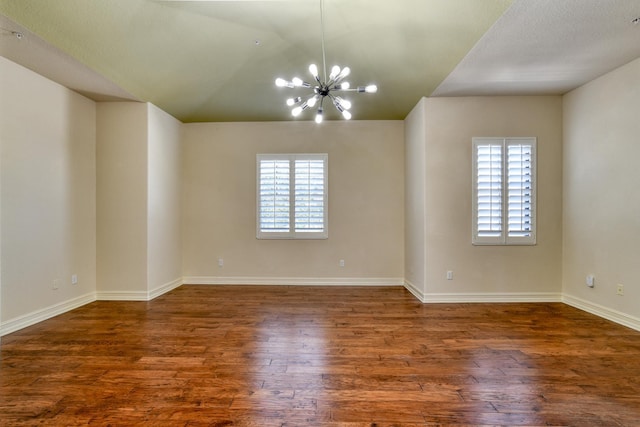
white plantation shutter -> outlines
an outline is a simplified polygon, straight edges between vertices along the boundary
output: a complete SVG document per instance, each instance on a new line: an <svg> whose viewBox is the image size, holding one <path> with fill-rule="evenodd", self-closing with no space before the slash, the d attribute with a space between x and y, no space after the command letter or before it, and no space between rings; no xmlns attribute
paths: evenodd
<svg viewBox="0 0 640 427"><path fill-rule="evenodd" d="M295 232L315 232L322 231L324 227L324 222L325 200L324 160L295 160Z"/></svg>
<svg viewBox="0 0 640 427"><path fill-rule="evenodd" d="M473 138L474 161L473 166L473 244L535 244L535 158L536 138Z"/></svg>
<svg viewBox="0 0 640 427"><path fill-rule="evenodd" d="M327 226L327 154L258 154L257 159L257 239L324 239L328 237Z"/></svg>
<svg viewBox="0 0 640 427"><path fill-rule="evenodd" d="M533 215L532 211L533 205L533 146L530 144L509 144L507 147L507 178L508 184L507 189L508 233L508 237L531 237L533 230Z"/></svg>
<svg viewBox="0 0 640 427"><path fill-rule="evenodd" d="M260 229L265 232L288 232L290 227L290 166L288 160L266 159L260 162L259 173L259 216Z"/></svg>
<svg viewBox="0 0 640 427"><path fill-rule="evenodd" d="M502 145L492 144L477 145L477 229L478 235L485 237L496 237L501 235L503 222L502 217L502 190L503 186L502 177L503 162L502 161Z"/></svg>

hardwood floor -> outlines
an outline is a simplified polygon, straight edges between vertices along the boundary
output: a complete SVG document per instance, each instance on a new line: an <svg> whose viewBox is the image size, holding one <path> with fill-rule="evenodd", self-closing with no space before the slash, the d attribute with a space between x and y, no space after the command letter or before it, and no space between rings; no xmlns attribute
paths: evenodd
<svg viewBox="0 0 640 427"><path fill-rule="evenodd" d="M28 425L297 426L541 425L602 426L640 426L640 333L561 304L422 304L402 288L183 286L150 302L96 302L2 338L0 353L0 426Z"/></svg>

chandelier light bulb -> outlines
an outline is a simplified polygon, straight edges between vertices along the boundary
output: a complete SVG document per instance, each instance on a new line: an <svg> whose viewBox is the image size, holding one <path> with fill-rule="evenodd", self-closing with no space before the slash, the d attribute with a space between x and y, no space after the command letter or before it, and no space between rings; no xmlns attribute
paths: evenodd
<svg viewBox="0 0 640 427"><path fill-rule="evenodd" d="M376 93L377 91L377 86L373 84L372 85L364 86L358 86L356 90L359 93L365 93L363 92L370 93Z"/></svg>
<svg viewBox="0 0 640 427"><path fill-rule="evenodd" d="M296 117L300 115L302 113L303 109L301 106L297 106L299 107L295 107L291 112L292 116Z"/></svg>
<svg viewBox="0 0 640 427"><path fill-rule="evenodd" d="M332 68L329 78L329 80L335 80L336 76L340 73L341 70L339 66L338 65L334 65Z"/></svg>
<svg viewBox="0 0 640 427"><path fill-rule="evenodd" d="M345 109L350 109L352 105L350 101L343 99L340 97L336 97L334 103Z"/></svg>
<svg viewBox="0 0 640 427"><path fill-rule="evenodd" d="M317 112L315 119L315 122L319 124L322 123L323 119L323 109L320 107Z"/></svg>
<svg viewBox="0 0 640 427"><path fill-rule="evenodd" d="M301 87L310 88L311 86L309 83L305 82L300 78L298 77L294 77L291 82L286 82L292 85L287 87Z"/></svg>
<svg viewBox="0 0 640 427"><path fill-rule="evenodd" d="M352 117L351 113L349 111L345 110L343 110L342 113L343 118L347 120L350 120Z"/></svg>
<svg viewBox="0 0 640 427"><path fill-rule="evenodd" d="M348 82L342 82L338 85L336 85L336 90L348 90L350 87L350 83Z"/></svg>
<svg viewBox="0 0 640 427"><path fill-rule="evenodd" d="M307 105L310 107L314 107L316 105L317 101L317 96L315 95L313 96L307 100Z"/></svg>
<svg viewBox="0 0 640 427"><path fill-rule="evenodd" d="M350 68L348 67L344 67L339 73L336 78L338 80L340 80L346 77L350 74Z"/></svg>
<svg viewBox="0 0 640 427"><path fill-rule="evenodd" d="M316 65L315 64L311 64L309 67L309 70L311 74L314 78L317 78L318 76L318 69Z"/></svg>
<svg viewBox="0 0 640 427"><path fill-rule="evenodd" d="M288 106L292 106L301 101L301 97L297 97L295 98L291 98L287 99L286 103Z"/></svg>
<svg viewBox="0 0 640 427"><path fill-rule="evenodd" d="M281 87L289 86L288 85L289 82L281 78L277 78L275 81L276 86Z"/></svg>

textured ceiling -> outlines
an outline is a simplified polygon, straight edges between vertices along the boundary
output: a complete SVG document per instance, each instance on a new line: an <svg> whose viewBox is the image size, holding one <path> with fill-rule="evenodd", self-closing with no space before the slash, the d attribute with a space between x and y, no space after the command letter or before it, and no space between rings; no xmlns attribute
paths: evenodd
<svg viewBox="0 0 640 427"><path fill-rule="evenodd" d="M431 96L538 94L563 94L599 76L640 57L640 23L634 23L634 19L640 17L640 0L518 0L512 5L489 32L485 35Z"/></svg>
<svg viewBox="0 0 640 427"><path fill-rule="evenodd" d="M274 86L275 77L291 78L296 75L308 79L308 64L321 62L320 0L55 0L0 0L0 54L96 100L128 99L151 102L184 122L291 120L285 99L294 94L307 93ZM378 94L351 94L353 119L403 119L422 96L498 94L563 93L599 75L640 56L640 26L630 22L640 14L640 0L514 0L486 0L325 0L324 9L327 65L348 65L353 72L348 79L352 84L377 83ZM22 31L26 36L18 40L10 31ZM325 110L329 119L337 117L331 108ZM311 113L298 120L312 120Z"/></svg>

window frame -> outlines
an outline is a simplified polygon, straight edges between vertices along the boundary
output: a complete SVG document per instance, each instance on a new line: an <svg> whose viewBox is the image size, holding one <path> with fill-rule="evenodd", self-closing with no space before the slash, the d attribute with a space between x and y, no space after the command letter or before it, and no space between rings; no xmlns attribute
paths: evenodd
<svg viewBox="0 0 640 427"><path fill-rule="evenodd" d="M472 137L472 245L537 245L537 240L537 150L537 137ZM478 229L478 146L488 144L501 146L501 169L500 173L501 181L500 195L501 209L501 227L498 236L481 236ZM509 205L508 172L508 146L523 145L531 145L531 167L530 171L531 183L530 209L531 215L530 219L531 229L528 236L509 235L508 210Z"/></svg>
<svg viewBox="0 0 640 427"><path fill-rule="evenodd" d="M282 154L256 154L256 238L260 240L315 240L328 239L328 153L284 153ZM264 231L261 227L261 161L268 160L289 161L289 227L288 231ZM295 227L296 222L295 217L296 206L295 193L296 180L295 175L296 161L304 161L306 160L323 161L323 225L321 231L304 231Z"/></svg>

